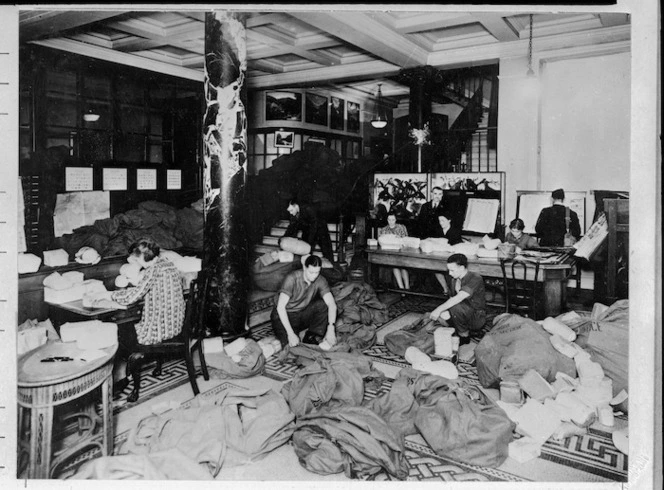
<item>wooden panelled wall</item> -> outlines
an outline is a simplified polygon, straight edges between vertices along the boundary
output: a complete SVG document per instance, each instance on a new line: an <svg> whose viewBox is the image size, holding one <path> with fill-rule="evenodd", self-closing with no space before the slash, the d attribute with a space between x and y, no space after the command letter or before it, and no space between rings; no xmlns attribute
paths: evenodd
<svg viewBox="0 0 664 490"><path fill-rule="evenodd" d="M20 129L20 175L32 183L39 182L36 200L33 192L27 211L42 216L53 205L55 194L65 192L65 166L93 167L93 190L103 190L103 168L127 168L127 191L111 191L111 215L127 211L143 201L156 200L178 207L186 206L202 197L200 159L202 114L204 110L203 88L201 83L35 46L23 46L20 51ZM136 173L137 168L157 169L157 190L137 190ZM39 225L39 237L28 237L29 251L38 252L49 247L49 230L42 228L51 226L48 221ZM166 190L166 169L182 169L182 189ZM85 122L82 115L90 109L101 116L97 122ZM25 231L35 234L33 229Z"/></svg>

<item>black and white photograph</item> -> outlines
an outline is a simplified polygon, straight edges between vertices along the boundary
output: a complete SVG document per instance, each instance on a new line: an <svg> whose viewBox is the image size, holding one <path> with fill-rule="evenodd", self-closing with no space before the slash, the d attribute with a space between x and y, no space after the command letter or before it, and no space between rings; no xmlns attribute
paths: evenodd
<svg viewBox="0 0 664 490"><path fill-rule="evenodd" d="M318 125L327 126L328 124L328 97L308 92L305 95L305 122Z"/></svg>
<svg viewBox="0 0 664 490"><path fill-rule="evenodd" d="M330 129L340 130L344 130L345 112L345 101L338 97L332 96L330 106Z"/></svg>
<svg viewBox="0 0 664 490"><path fill-rule="evenodd" d="M352 132L360 132L360 104L355 102L347 101L347 131Z"/></svg>
<svg viewBox="0 0 664 490"><path fill-rule="evenodd" d="M265 119L269 121L271 120L302 121L302 94L298 92L274 91L270 91L265 94L266 99L265 110Z"/></svg>
<svg viewBox="0 0 664 490"><path fill-rule="evenodd" d="M294 133L287 131L275 131L275 147L284 148L293 148L294 144Z"/></svg>
<svg viewBox="0 0 664 490"><path fill-rule="evenodd" d="M0 488L127 488L127 480L207 489L223 485L318 488L434 484L457 488L662 489L661 10L655 0L618 0L585 4L259 5L0 5L0 136L5 150L0 175L0 351Z"/></svg>

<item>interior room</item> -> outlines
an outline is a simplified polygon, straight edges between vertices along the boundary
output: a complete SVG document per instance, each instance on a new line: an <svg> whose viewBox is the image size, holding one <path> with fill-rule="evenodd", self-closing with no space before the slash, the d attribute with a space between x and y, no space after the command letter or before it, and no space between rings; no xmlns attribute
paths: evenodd
<svg viewBox="0 0 664 490"><path fill-rule="evenodd" d="M297 9L117 9L78 7L19 9L18 109L19 175L17 472L17 479L142 479L334 482L348 481L549 482L627 483L633 476L632 408L630 351L635 290L633 229L634 129L634 28L631 10L465 10L436 7ZM545 213L559 210L556 240L549 241ZM292 316L310 307L319 292L317 316ZM472 325L459 312L462 304L471 309ZM167 292L158 278L172 277Z"/></svg>

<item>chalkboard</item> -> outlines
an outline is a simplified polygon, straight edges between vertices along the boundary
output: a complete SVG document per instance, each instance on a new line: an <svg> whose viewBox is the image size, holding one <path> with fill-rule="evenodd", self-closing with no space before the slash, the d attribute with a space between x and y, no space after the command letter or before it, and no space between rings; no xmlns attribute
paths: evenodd
<svg viewBox="0 0 664 490"><path fill-rule="evenodd" d="M551 194L552 191L517 191L517 217L523 220L525 227L524 232L531 234L535 234L535 226L541 210L552 205ZM587 193L584 191L565 191L565 199L564 204L577 213L579 220L582 236L586 230L585 223L586 197Z"/></svg>

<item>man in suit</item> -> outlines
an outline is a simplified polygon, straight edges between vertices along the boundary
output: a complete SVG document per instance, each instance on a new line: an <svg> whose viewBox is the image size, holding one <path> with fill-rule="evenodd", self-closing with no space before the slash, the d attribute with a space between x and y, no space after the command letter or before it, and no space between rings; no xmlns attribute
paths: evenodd
<svg viewBox="0 0 664 490"><path fill-rule="evenodd" d="M420 209L417 219L417 231L420 238L426 238L434 236L439 228L439 222L438 217L442 211L442 204L443 190L439 187L434 187L432 190L431 200L423 204Z"/></svg>
<svg viewBox="0 0 664 490"><path fill-rule="evenodd" d="M539 238L539 245L543 247L549 246L560 247L564 246L564 238L568 228L570 234L574 236L578 242L581 235L580 225L577 213L567 208L564 204L565 194L563 189L557 189L552 192L552 206L542 209L535 226L536 233ZM567 211L569 211L569 224L566 223L566 219Z"/></svg>
<svg viewBox="0 0 664 490"><path fill-rule="evenodd" d="M302 230L302 239L311 245L312 251L317 243L320 245L323 256L333 264L334 260L332 245L326 221L319 217L317 211L312 205L306 204L301 204L293 198L289 203L287 210L291 216L290 222L284 235L286 237L297 237L298 231Z"/></svg>

